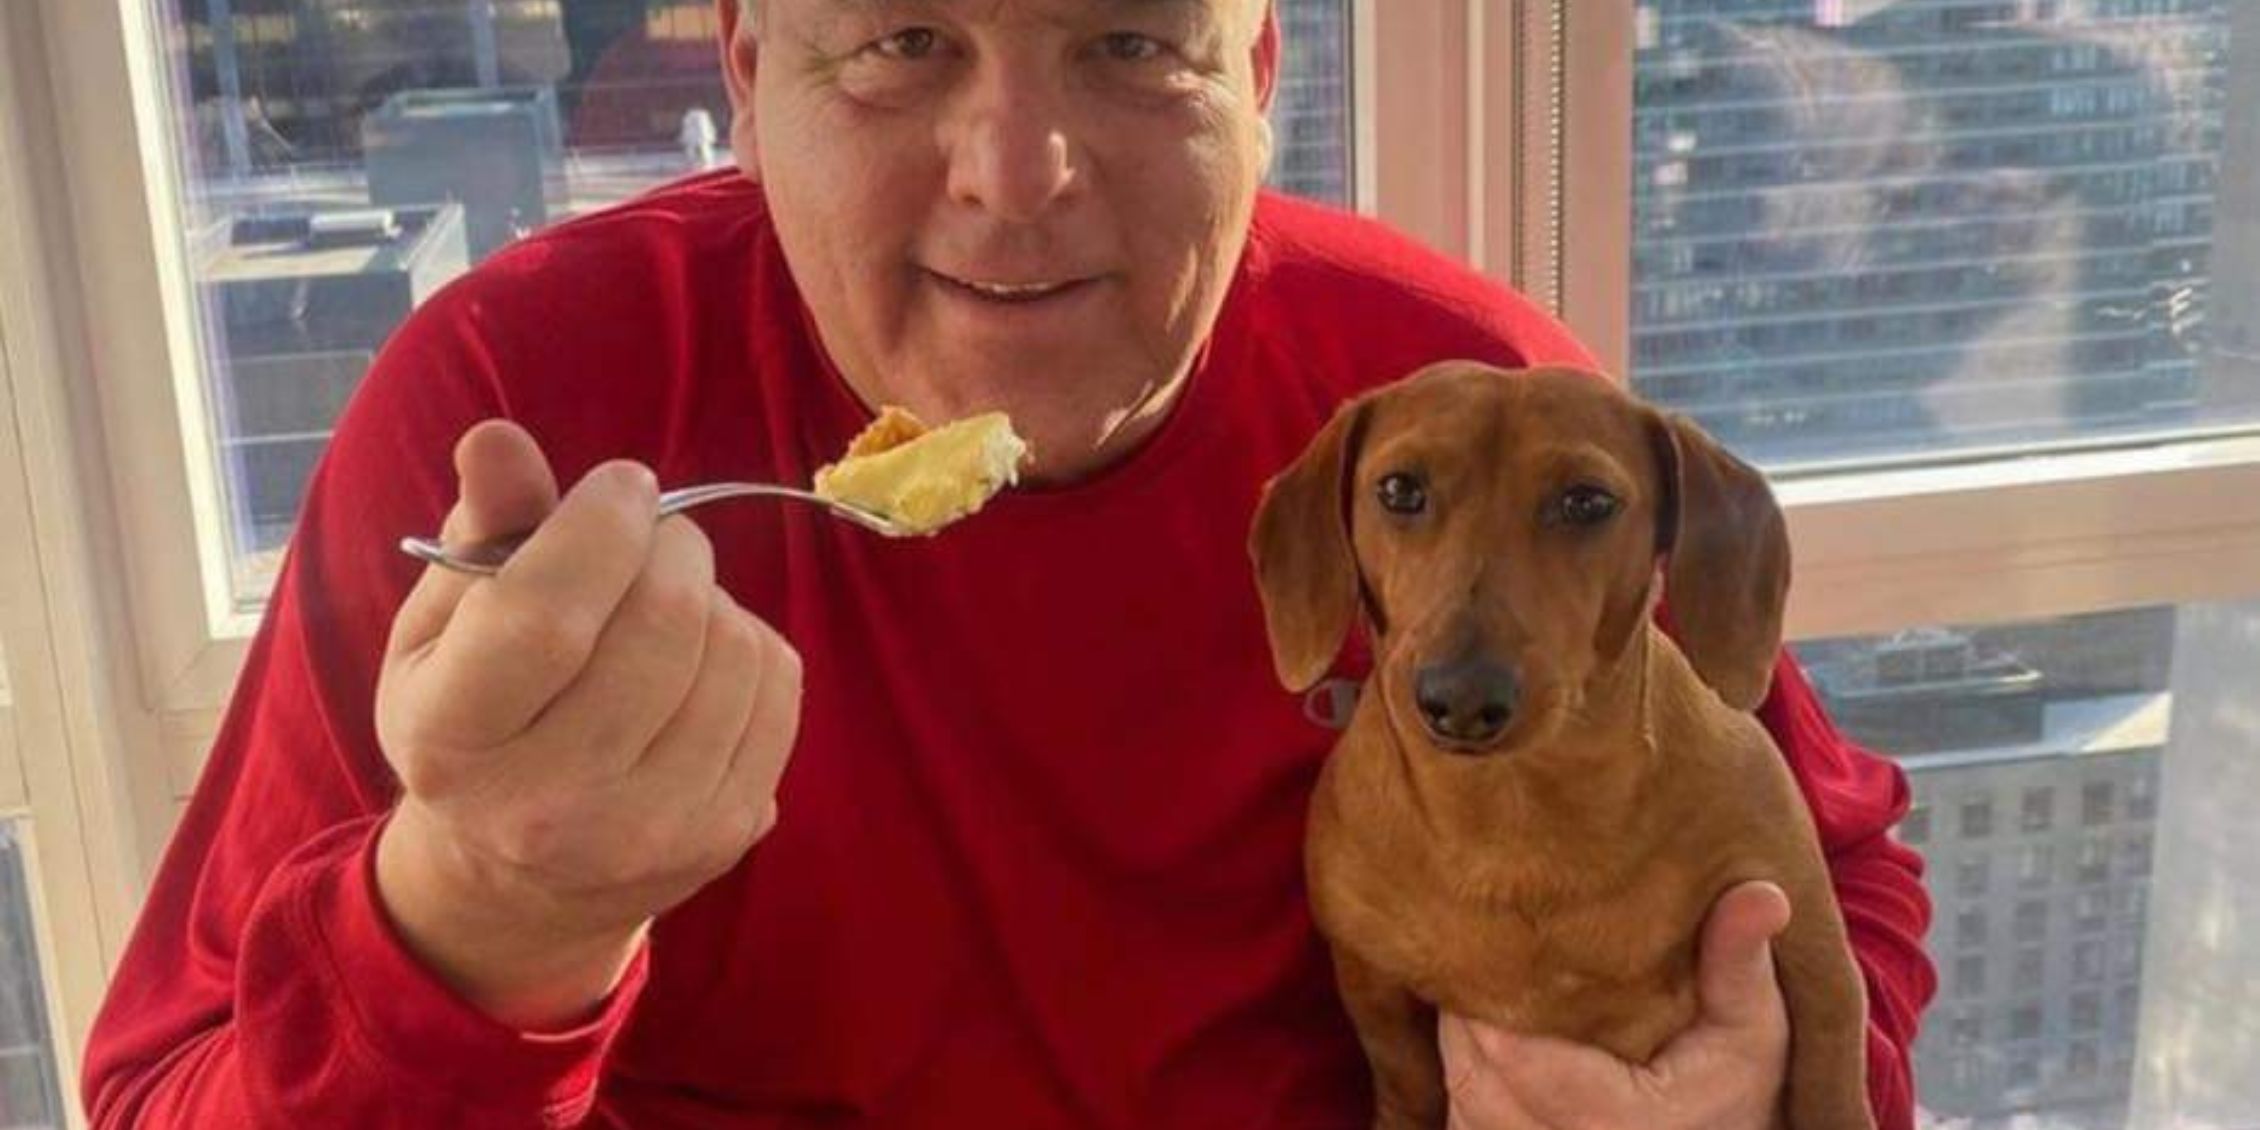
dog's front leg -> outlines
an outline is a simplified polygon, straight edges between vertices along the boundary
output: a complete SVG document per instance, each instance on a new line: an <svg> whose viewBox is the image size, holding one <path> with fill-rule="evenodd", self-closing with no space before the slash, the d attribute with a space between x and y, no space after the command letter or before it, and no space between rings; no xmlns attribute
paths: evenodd
<svg viewBox="0 0 2260 1130"><path fill-rule="evenodd" d="M1791 1051L1785 1098L1788 1130L1874 1130L1866 1079L1866 1000L1861 974L1851 952L1841 914L1824 885L1816 884L1800 892L1796 915L1775 945L1776 963L1791 1024Z"/></svg>
<svg viewBox="0 0 2260 1130"><path fill-rule="evenodd" d="M1372 1070L1376 1103L1375 1130L1440 1130L1446 1125L1447 1109L1441 1062L1436 1040L1436 1010L1358 957L1336 946L1334 960L1340 993Z"/></svg>

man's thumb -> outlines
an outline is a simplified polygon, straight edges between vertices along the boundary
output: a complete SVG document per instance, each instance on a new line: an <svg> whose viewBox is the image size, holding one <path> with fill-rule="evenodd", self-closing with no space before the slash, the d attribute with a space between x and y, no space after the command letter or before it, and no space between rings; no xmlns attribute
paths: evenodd
<svg viewBox="0 0 2260 1130"><path fill-rule="evenodd" d="M441 539L451 545L529 531L542 522L558 503L557 482L537 443L523 427L504 419L489 419L464 432L453 452L458 481L458 500L442 524ZM421 649L439 634L475 578L438 566L428 566L397 615L389 648L395 655Z"/></svg>
<svg viewBox="0 0 2260 1130"><path fill-rule="evenodd" d="M1770 882L1752 881L1730 888L1714 905L1704 928L1699 955L1699 992L1704 1015L1714 1023L1755 1026L1778 1018L1781 1008L1770 942L1789 924L1791 906L1783 890Z"/></svg>
<svg viewBox="0 0 2260 1130"><path fill-rule="evenodd" d="M483 539L528 531L538 525L558 504L559 492L555 477L535 440L521 425L503 419L489 419L466 431L453 451L459 486L458 501L443 525L443 538L450 542L467 539Z"/></svg>

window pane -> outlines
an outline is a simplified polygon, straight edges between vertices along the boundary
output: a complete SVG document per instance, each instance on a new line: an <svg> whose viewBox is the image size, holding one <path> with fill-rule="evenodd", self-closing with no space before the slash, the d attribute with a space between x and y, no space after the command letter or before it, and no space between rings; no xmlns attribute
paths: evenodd
<svg viewBox="0 0 2260 1130"><path fill-rule="evenodd" d="M12 821L0 821L0 1126L13 1130L60 1130L65 1125L56 1064L32 919L26 857Z"/></svg>
<svg viewBox="0 0 2260 1130"><path fill-rule="evenodd" d="M1272 112L1279 153L1272 171L1276 185L1285 191L1341 205L1351 204L1352 163L1351 134L1352 101L1349 0L1281 0L1278 10L1287 54Z"/></svg>
<svg viewBox="0 0 2260 1130"><path fill-rule="evenodd" d="M2228 99L2230 78L2260 67L2260 44L2230 40L2231 0L1641 0L1637 10L1633 379L1644 394L1686 410L1733 447L1778 467L2133 435L2260 419L2252 299L2260 271L2249 250L2213 263L2215 234L2260 221L2260 184L2251 155L2223 173L2224 128L2250 130L2260 107Z"/></svg>
<svg viewBox="0 0 2260 1130"><path fill-rule="evenodd" d="M246 604L263 598L311 469L341 408L387 335L418 302L516 236L628 198L661 182L727 163L728 103L718 68L714 0L159 0L158 12L173 54L173 100L185 179L182 227L201 309L206 403L227 496L237 598ZM1288 55L1275 108L1278 184L1290 191L1346 203L1351 182L1348 0L1282 0Z"/></svg>
<svg viewBox="0 0 2260 1130"><path fill-rule="evenodd" d="M1916 1047L1918 1097L1936 1125L2094 1130L2132 1126L2260 1124L2260 1087L2250 1077L2250 1016L2260 1005L2260 948L2230 923L2260 896L2249 861L2260 842L2248 814L2260 798L2252 702L2260 700L2260 607L2143 609L2033 623L1930 629L1798 646L1831 715L1850 737L1902 763L1921 811L1959 813L1951 835L1930 835L1920 845L1936 910L1927 944L1942 973L1941 997Z"/></svg>

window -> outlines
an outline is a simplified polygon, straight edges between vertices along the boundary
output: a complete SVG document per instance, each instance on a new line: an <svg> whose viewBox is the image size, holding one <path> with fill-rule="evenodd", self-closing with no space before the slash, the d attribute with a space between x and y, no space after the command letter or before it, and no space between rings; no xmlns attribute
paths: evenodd
<svg viewBox="0 0 2260 1130"><path fill-rule="evenodd" d="M339 412L390 331L430 294L519 235L617 203L665 181L728 164L729 108L716 57L714 0L514 0L381 3L374 0L301 0L284 13L252 0L157 0L158 16L174 46L172 100L183 178L180 229L203 334L204 419L222 490L233 603L250 608L263 599L310 474ZM1338 203L1350 202L1350 0L1286 0L1280 10L1288 53L1274 105L1276 183L1285 190Z"/></svg>
<svg viewBox="0 0 2260 1130"><path fill-rule="evenodd" d="M2029 1051L2020 1051L2012 1054L2008 1060L2007 1082L2011 1087L2024 1088L2036 1087L2040 1081L2040 1067L2037 1055Z"/></svg>
<svg viewBox="0 0 2260 1130"><path fill-rule="evenodd" d="M1954 814L1966 833L1983 834L1997 805L2017 823L1933 852L1928 881L1938 910L1929 946L1942 971L1942 996L1964 1019L1945 1032L1925 1030L1915 1049L1923 1104L1942 1119L2006 1125L2027 1114L2044 1126L2101 1102L2114 1110L2140 1087L2134 1016L2148 990L2183 1011L2219 1007L2223 1024L2240 1014L2210 1003L2220 989L2162 958L2145 969L2146 945L2174 945L2172 920L2202 931L2220 890L2244 891L2245 884L2203 864L2183 865L2246 825L2248 805L2219 803L2216 794L2260 785L2260 779L2219 768L2250 758L2250 693L2226 674L2260 658L2260 606L2217 621L2203 608L2140 609L2021 623L1929 627L1803 643L1796 648L1831 715L1850 737L1899 761L1922 805ZM2217 812L2188 857L2171 854L2175 814ZM2133 781L2152 782L2146 817L2127 804ZM2177 807L2176 780L2213 799ZM1957 1074L1956 1061L2001 1065ZM2090 828L2085 812L2105 808L2109 818ZM2160 884L2176 892L2170 900L2145 897ZM2209 686L2233 686L2225 698L2209 698ZM2001 883L1980 880L1998 867Z"/></svg>
<svg viewBox="0 0 2260 1130"><path fill-rule="evenodd" d="M1986 994L1986 961L1981 955L1966 955L1955 959L1953 963L1955 994L1966 999L1980 997Z"/></svg>
<svg viewBox="0 0 2260 1130"><path fill-rule="evenodd" d="M1912 806L1898 827L1899 838L1909 845L1922 845L1928 843L1930 831L1930 810L1927 805L1919 803Z"/></svg>
<svg viewBox="0 0 2260 1130"><path fill-rule="evenodd" d="M2046 832L2051 827L2054 792L2052 788L2043 787L2026 790L2024 797L2020 830L2026 833Z"/></svg>
<svg viewBox="0 0 2260 1130"><path fill-rule="evenodd" d="M25 853L14 821L0 822L0 1112L9 1127L60 1129L64 1124L58 1064L46 1005L40 958L32 926L31 903ZM0 684L0 705L5 705L6 687Z"/></svg>
<svg viewBox="0 0 2260 1130"><path fill-rule="evenodd" d="M2097 0L2076 12L1999 16L1996 4L1910 2L1723 5L1710 0L1641 0L1633 114L1632 216L1639 259L1629 357L1637 385L1663 393L1688 373L1721 375L1712 392L1674 402L1739 449L1777 466L2123 434L2260 417L2260 387L2207 360L2200 323L2211 292L2211 222L2191 211L2154 212L2153 203L2212 198L2225 189L2219 178L2229 4L2224 0L2177 5L2175 15L2145 15L2129 0ZM1653 290L1732 281L1707 308L1666 315L1636 301ZM1905 290L1863 284L1874 279L1923 280Z"/></svg>
<svg viewBox="0 0 2260 1130"><path fill-rule="evenodd" d="M1956 941L1958 946L1965 948L1974 948L1981 947L1987 942L1987 922L1985 912L1981 909L1964 909L1957 917Z"/></svg>
<svg viewBox="0 0 2260 1130"><path fill-rule="evenodd" d="M1965 897L1981 896L1986 892L1990 870L1990 859L1983 856L1961 859L1956 865L1956 894Z"/></svg>
<svg viewBox="0 0 2260 1130"><path fill-rule="evenodd" d="M2119 861L2117 869L2117 877L2123 880L2137 880L2147 877L2151 868L2152 841L2149 833L2137 833L2120 841L2118 849ZM2130 808L2130 817L2140 819L2133 813Z"/></svg>
<svg viewBox="0 0 2260 1130"><path fill-rule="evenodd" d="M2104 979L2104 943L2092 940L2074 943L2072 951L2073 978L2080 983L2096 983Z"/></svg>
<svg viewBox="0 0 2260 1130"><path fill-rule="evenodd" d="M2113 783L2108 781L2088 782L2082 789L2082 824L2088 827L2097 827L2109 824L2112 819Z"/></svg>
<svg viewBox="0 0 2260 1130"><path fill-rule="evenodd" d="M1992 805L1990 797L1976 797L1963 802L1961 809L1961 821L1960 834L1965 839L1983 839L1992 833Z"/></svg>
<svg viewBox="0 0 2260 1130"><path fill-rule="evenodd" d="M2047 928L2048 904L2041 900L2020 900L2015 909L2012 930L2013 937L2019 941L2038 941L2045 937Z"/></svg>
<svg viewBox="0 0 2260 1130"><path fill-rule="evenodd" d="M2074 902L2073 929L2080 933L2093 933L2103 930L2107 921L2108 898L2106 892L2099 890L2081 890L2076 894Z"/></svg>
<svg viewBox="0 0 2260 1130"><path fill-rule="evenodd" d="M2022 888L2045 887L2051 882L2054 854L2052 846L2045 844L2035 844L2022 847L2017 854L2018 883Z"/></svg>
<svg viewBox="0 0 2260 1130"><path fill-rule="evenodd" d="M2082 1040L2071 1043L2066 1059L2066 1073L2069 1078L2082 1081L2091 1079L2100 1074L2101 1066L2098 1044L2091 1040Z"/></svg>
<svg viewBox="0 0 2260 1130"><path fill-rule="evenodd" d="M2095 837L2080 840L2076 859L2075 872L2078 883L2084 886L2096 886L2107 882L2109 878L2110 844L2108 840Z"/></svg>
<svg viewBox="0 0 2260 1130"><path fill-rule="evenodd" d="M2046 967L2044 950L2036 948L2019 950L2016 956L2011 990L2018 992L2037 992L2044 987Z"/></svg>

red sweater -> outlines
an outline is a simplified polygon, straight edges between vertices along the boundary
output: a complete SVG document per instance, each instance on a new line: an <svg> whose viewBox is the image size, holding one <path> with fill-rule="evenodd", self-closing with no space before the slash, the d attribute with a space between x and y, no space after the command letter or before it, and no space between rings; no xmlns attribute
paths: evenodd
<svg viewBox="0 0 2260 1130"><path fill-rule="evenodd" d="M1583 363L1588 357L1557 325L1518 297L1365 221L1273 196L1260 203L1250 247L1190 389L1156 436L1118 466L1074 488L1013 492L939 539L891 543L800 508L754 503L700 511L725 587L795 643L806 661L804 721L775 832L736 868L669 915L601 1017L569 1033L513 1032L456 999L404 954L373 894L370 843L398 790L373 735L372 694L387 625L418 570L393 544L438 527L453 498L450 445L475 420L504 414L530 427L567 483L610 456L645 460L668 486L715 478L803 482L868 419L816 346L757 187L731 172L696 178L526 240L433 298L396 334L342 420L195 799L169 849L91 1041L83 1087L98 1128L771 1127L1361 1127L1368 1120L1368 1076L1305 909L1300 853L1306 798L1330 740L1275 683L1244 545L1259 485L1291 459L1344 397L1439 358ZM1764 715L1814 806L1870 990L1872 1090L1885 1128L1912 1125L1908 1049L1934 977L1920 946L1928 913L1917 858L1885 836L1909 797L1900 771L1840 738L1787 663Z"/></svg>

